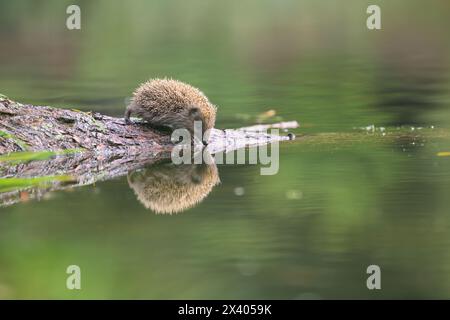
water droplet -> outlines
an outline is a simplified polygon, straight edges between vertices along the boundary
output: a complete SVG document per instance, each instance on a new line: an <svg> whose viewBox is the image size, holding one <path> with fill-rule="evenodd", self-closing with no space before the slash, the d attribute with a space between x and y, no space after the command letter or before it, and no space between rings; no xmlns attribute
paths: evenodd
<svg viewBox="0 0 450 320"><path fill-rule="evenodd" d="M235 189L234 187L234 192L236 196L243 196L245 193L245 189L242 187L236 187Z"/></svg>
<svg viewBox="0 0 450 320"><path fill-rule="evenodd" d="M297 190L288 190L286 193L286 198L290 200L299 200L303 198L303 193L301 191Z"/></svg>

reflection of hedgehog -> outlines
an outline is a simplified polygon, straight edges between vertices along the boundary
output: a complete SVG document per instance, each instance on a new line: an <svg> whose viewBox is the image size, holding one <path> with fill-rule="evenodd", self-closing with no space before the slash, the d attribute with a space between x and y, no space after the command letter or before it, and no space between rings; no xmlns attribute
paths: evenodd
<svg viewBox="0 0 450 320"><path fill-rule="evenodd" d="M128 181L129 185L134 191L139 201L147 208L157 213L167 213L171 214L183 211L202 201L210 192L215 185L219 183L219 177L216 165L208 165L204 164L200 165L175 165L171 163L167 163L149 167L128 173Z"/></svg>
<svg viewBox="0 0 450 320"><path fill-rule="evenodd" d="M129 117L133 113L147 121L151 124L157 126L165 126L174 129L186 129L193 133L194 121L201 121L203 132L214 127L216 115L216 107L210 103L207 97L198 89L179 81L168 79L153 79L143 84L135 90L132 100L125 113L125 121L129 123Z"/></svg>

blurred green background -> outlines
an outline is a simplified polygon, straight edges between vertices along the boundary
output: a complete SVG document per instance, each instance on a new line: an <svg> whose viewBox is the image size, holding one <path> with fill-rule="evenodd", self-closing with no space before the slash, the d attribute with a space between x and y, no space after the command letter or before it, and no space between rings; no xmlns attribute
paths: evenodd
<svg viewBox="0 0 450 320"><path fill-rule="evenodd" d="M233 1L120 1L0 0L0 93L20 102L88 110L122 116L126 99L138 84L152 77L172 77L199 87L219 108L217 128L231 128L256 123L260 114L272 108L278 114L267 121L298 120L302 126L296 134L323 135L322 139L298 140L280 145L280 172L273 176L260 176L258 165L219 165L221 182L200 205L176 215L157 215L140 204L124 178L66 192L56 192L42 200L0 208L0 298L146 298L150 299L265 298L450 298L450 157L439 157L437 152L450 151L449 136L432 134L436 129L450 129L450 37L450 3L444 0L350 1L251 0ZM66 267L72 263L82 267L82 291L66 290ZM373 263L382 267L382 289L371 291L366 288L366 268ZM366 29L367 5L379 4L382 14L382 30L373 31ZM66 8L70 3L81 6L81 31L66 29ZM383 139L383 131L354 130L372 124L388 133L402 132L397 139ZM423 128L424 138L411 137L410 132Z"/></svg>

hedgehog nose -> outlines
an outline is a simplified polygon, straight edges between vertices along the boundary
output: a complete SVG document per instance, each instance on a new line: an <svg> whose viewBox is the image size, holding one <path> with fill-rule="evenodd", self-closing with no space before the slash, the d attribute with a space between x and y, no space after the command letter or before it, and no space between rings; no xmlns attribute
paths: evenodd
<svg viewBox="0 0 450 320"><path fill-rule="evenodd" d="M202 120L201 117L201 113L198 107L193 107L189 112L191 116L194 121L198 121Z"/></svg>

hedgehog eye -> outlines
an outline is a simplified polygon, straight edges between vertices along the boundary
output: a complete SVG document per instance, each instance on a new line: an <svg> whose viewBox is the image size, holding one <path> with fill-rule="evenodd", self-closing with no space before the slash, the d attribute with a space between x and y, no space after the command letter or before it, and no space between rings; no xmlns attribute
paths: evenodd
<svg viewBox="0 0 450 320"><path fill-rule="evenodd" d="M193 175L192 177L191 175L191 181L195 184L199 184L201 181L201 176L197 175Z"/></svg>

